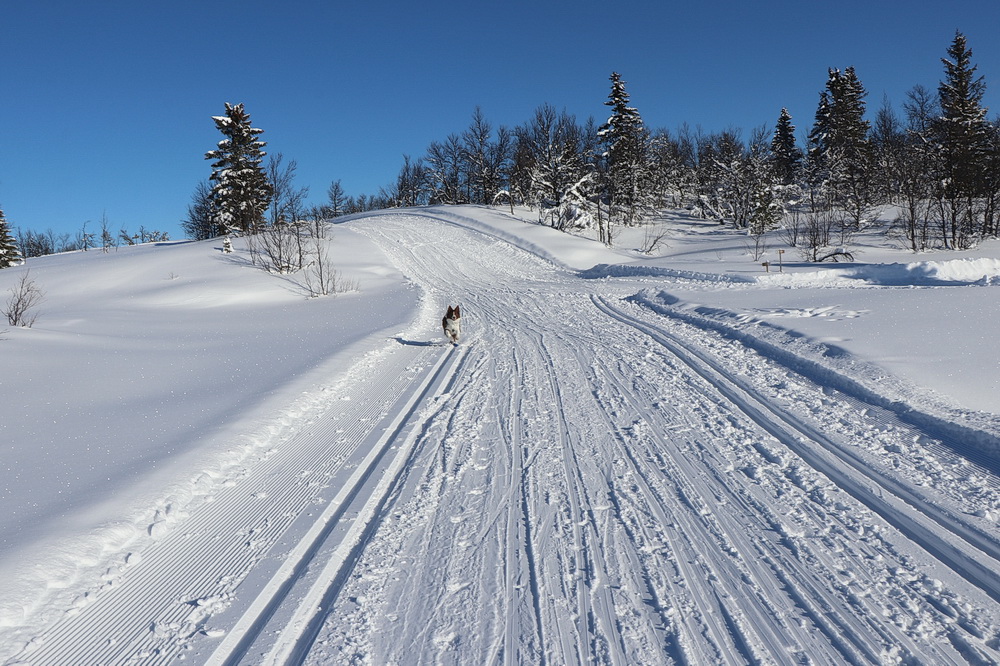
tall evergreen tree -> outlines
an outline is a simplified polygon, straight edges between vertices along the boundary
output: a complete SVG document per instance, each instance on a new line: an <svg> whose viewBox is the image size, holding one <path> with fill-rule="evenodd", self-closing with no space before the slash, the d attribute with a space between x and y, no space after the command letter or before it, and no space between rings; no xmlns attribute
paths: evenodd
<svg viewBox="0 0 1000 666"><path fill-rule="evenodd" d="M20 262L21 258L18 248L2 209L0 209L0 269L12 266Z"/></svg>
<svg viewBox="0 0 1000 666"><path fill-rule="evenodd" d="M831 134L829 144L830 148L839 148L849 153L848 157L853 157L852 153L857 153L865 150L870 123L864 119L866 104L864 100L867 94L853 67L847 67L842 73L838 70L832 70L829 83L832 103L831 108Z"/></svg>
<svg viewBox="0 0 1000 666"><path fill-rule="evenodd" d="M817 192L823 188L829 178L829 173L827 155L828 138L831 132L831 102L829 90L820 91L820 97L812 128L808 136L808 148L806 156L806 179L815 199Z"/></svg>
<svg viewBox="0 0 1000 666"><path fill-rule="evenodd" d="M786 108L782 108L771 142L771 151L774 174L779 184L784 185L792 185L798 178L802 162L802 152L796 144L795 127L791 121L791 116Z"/></svg>
<svg viewBox="0 0 1000 666"><path fill-rule="evenodd" d="M643 190L643 181L646 169L647 135L639 112L629 105L629 96L619 73L615 72L611 76L612 88L605 105L611 107L612 113L608 120L599 130L598 134L605 146L604 158L606 163L608 193L613 217L626 224L634 224L644 216L645 194Z"/></svg>
<svg viewBox="0 0 1000 666"><path fill-rule="evenodd" d="M820 195L827 205L837 205L847 210L857 224L861 222L872 203L874 192L870 182L871 170L871 154L869 140L870 124L864 117L866 106L864 99L868 95L852 67L842 70L830 68L826 89L822 92L814 126L809 136L809 165L811 185L821 190Z"/></svg>
<svg viewBox="0 0 1000 666"><path fill-rule="evenodd" d="M246 234L255 232L264 221L264 214L268 207L272 193L262 166L262 161L266 153L262 150L266 143L257 139L263 130L252 127L243 104L232 105L226 102L226 115L213 117L217 127L226 138L219 142L217 149L206 153L206 159L215 160L210 180L214 183L212 190L213 215L219 226L227 231Z"/></svg>
<svg viewBox="0 0 1000 666"><path fill-rule="evenodd" d="M945 68L945 77L938 88L940 113L934 124L934 132L941 160L942 173L940 179L943 184L940 200L947 209L946 214L948 225L945 241L955 247L968 247L976 231L975 199L985 194L983 174L989 161L990 145L990 132L986 119L987 109L980 104L985 92L984 78L975 74L977 67L971 63L972 54L962 33L957 33L942 62Z"/></svg>

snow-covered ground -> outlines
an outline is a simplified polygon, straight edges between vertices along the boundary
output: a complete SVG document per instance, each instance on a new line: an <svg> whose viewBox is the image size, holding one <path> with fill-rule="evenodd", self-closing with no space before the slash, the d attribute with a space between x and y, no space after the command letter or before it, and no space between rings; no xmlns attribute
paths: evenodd
<svg viewBox="0 0 1000 666"><path fill-rule="evenodd" d="M3 664L164 663L611 663L995 663L1000 661L1000 365L996 351L1000 244L970 252L912 255L870 238L851 264L803 264L791 249L752 261L740 236L703 221L666 220L667 244L655 257L641 254L646 231L621 232L617 250L522 221L502 209L451 207L365 214L335 224L333 260L361 290L312 300L294 277L273 277L250 265L243 250L223 255L218 242L178 243L39 258L0 273L3 298L26 270L46 295L33 328L3 331L4 376L0 386L0 581L0 659ZM438 323L447 304L462 304L464 340L445 346Z"/></svg>

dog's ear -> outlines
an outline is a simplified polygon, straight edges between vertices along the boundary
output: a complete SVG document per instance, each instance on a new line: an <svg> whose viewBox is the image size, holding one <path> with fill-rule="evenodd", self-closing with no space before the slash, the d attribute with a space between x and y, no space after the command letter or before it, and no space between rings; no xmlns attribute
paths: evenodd
<svg viewBox="0 0 1000 666"><path fill-rule="evenodd" d="M452 306L448 306L448 308L446 314L446 318L451 318L453 315L453 310Z"/></svg>
<svg viewBox="0 0 1000 666"><path fill-rule="evenodd" d="M456 318L460 317L460 306L455 306L454 310L454 314Z"/></svg>

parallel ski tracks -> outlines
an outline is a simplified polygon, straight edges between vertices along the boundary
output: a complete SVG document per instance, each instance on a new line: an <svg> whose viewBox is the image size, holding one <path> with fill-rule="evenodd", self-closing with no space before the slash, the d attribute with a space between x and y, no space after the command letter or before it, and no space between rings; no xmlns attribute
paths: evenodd
<svg viewBox="0 0 1000 666"><path fill-rule="evenodd" d="M426 303L461 297L471 334L459 349L400 344L390 365L371 363L370 387L353 378L346 403L247 464L245 473L184 519L73 616L44 632L45 643L23 659L33 664L166 664L180 657L207 666L284 665L354 656L361 660L444 662L463 659L493 665L582 663L873 664L899 653L944 662L997 656L992 649L950 646L945 638L962 634L964 618L928 593L888 580L888 565L863 566L865 561L906 559L917 548L892 549L906 538L952 568L973 600L1000 597L1000 543L966 517L868 466L849 447L793 411L762 396L705 348L652 317L590 292L569 273L554 272L541 260L447 224L436 230L387 219L364 230L421 286ZM765 463L778 442L822 476L896 527L891 542L847 533L856 511L810 503L803 488L743 480L743 461ZM913 637L883 611L931 622L938 634ZM779 477L789 471L776 465L760 473ZM826 520L837 524L831 535L816 528ZM796 517L776 515L786 507L802 512ZM744 439L728 447L729 431ZM802 523L809 534L789 534Z"/></svg>
<svg viewBox="0 0 1000 666"><path fill-rule="evenodd" d="M151 524L150 529L166 532L142 553L142 560L110 573L107 586L88 595L79 605L42 633L23 657L34 665L75 666L82 664L165 664L174 661L197 636L204 646L206 630L226 627L227 611L236 597L247 594L246 579L265 579L269 571L290 581L301 574L316 551L315 544L301 543L280 563L267 555L272 546L296 533L301 541L317 537L338 508L337 518L343 517L350 496L367 483L379 459L394 446L403 427L410 422L444 376L450 376L462 354L450 347L414 346L389 352L398 356L371 378L371 400L345 402L308 424L288 441L259 453L256 460L247 461L244 471L215 489L211 501L179 517L164 506L164 525ZM286 587L264 583L269 609L280 601L273 597L288 592ZM340 489L333 501L345 505L317 513L317 502L328 502L336 489ZM239 646L244 650L253 642L243 626ZM363 455L366 444L379 450L378 456Z"/></svg>
<svg viewBox="0 0 1000 666"><path fill-rule="evenodd" d="M379 524L378 517L410 459L422 425L431 417L430 413L418 414L422 406L429 404L432 396L445 392L465 359L466 348L449 348L426 374L405 393L390 413L391 419L379 429L380 433L356 471L325 512L291 553L289 560L264 589L227 638L205 662L207 666L247 663L275 665L300 663L309 649L324 620L324 611L332 606L365 545ZM290 598L292 607L275 619L278 609ZM383 463L383 459L392 447L398 449L391 459ZM340 524L347 514L358 513L347 525ZM255 645L262 636L264 640L260 648ZM338 528L344 532L331 539Z"/></svg>
<svg viewBox="0 0 1000 666"><path fill-rule="evenodd" d="M611 664L623 664L623 647L613 601L610 597L609 575L600 544L593 506L586 490L579 452L586 447L579 426L570 423L570 415L576 412L564 393L563 382L554 373L559 366L551 351L556 341L548 341L544 333L533 336L533 347L542 353L538 374L546 379L546 397L552 404L557 417L554 445L559 448L568 502L569 524L572 539L569 551L572 557L571 570L567 572L574 584L577 609L576 645L572 651L564 651L564 663L585 662L590 654L605 653ZM598 649L594 643L599 640L604 642L603 649Z"/></svg>
<svg viewBox="0 0 1000 666"><path fill-rule="evenodd" d="M530 597L530 610L539 647L547 645L547 638L541 605L541 592L538 580L538 566L532 546L534 535L530 505L529 477L527 473L530 460L526 454L521 422L503 418L503 414L521 414L525 399L521 385L511 384L508 393L509 401L505 409L499 411L497 420L500 425L500 436L510 462L509 484L506 495L506 517L504 529L503 577L505 606L502 651L493 654L487 663L511 666L520 662L522 633L520 629L518 608L522 600L525 587ZM518 376L524 374L524 362L521 351L514 349L508 376ZM546 652L540 648L537 655L540 666L547 664Z"/></svg>
<svg viewBox="0 0 1000 666"><path fill-rule="evenodd" d="M838 649L847 663L877 663L878 655L863 646L850 645L851 638L864 629L855 619L838 616L832 609L838 605L833 599L818 606L814 600L827 598L830 594L809 583L810 573L802 565L784 556L775 538L749 539L748 533L770 535L775 527L756 515L753 506L721 478L713 485L718 495L707 498L693 487L691 480L699 477L701 485L714 470L702 460L689 464L666 453L677 448L666 441L671 431L651 428L648 435L656 444L656 448L634 450L613 420L608 417L608 427L618 432L618 456L626 463L633 492L619 491L622 498L631 495L661 528L654 534L648 525L637 521L637 544L665 543L668 555L682 573L685 589L677 589L659 577L656 608L675 608L676 621L684 626L683 632L674 626L670 640L664 642L691 662L738 664L760 661L767 654L775 655L789 651L795 631L785 622L780 621L771 599L740 590L738 581L752 581L759 590L783 589ZM613 372L600 360L596 362L604 380L617 389L617 395L630 405L636 400ZM681 647L681 637L706 636L705 645L696 643ZM807 646L800 644L795 648L808 654ZM711 500L723 508L710 507Z"/></svg>
<svg viewBox="0 0 1000 666"><path fill-rule="evenodd" d="M602 414L613 448L612 457L625 467L626 472L616 474L618 487L610 494L616 498L616 510L629 531L629 542L615 544L614 549L634 562L633 572L642 572L643 579L637 583L650 597L645 611L650 615L648 626L661 628L659 641L664 647L664 656L681 662L739 664L758 660L759 656L742 637L745 630L723 600L740 598L728 582L746 577L747 572L735 569L724 552L713 554L716 545L725 541L718 534L708 550L697 547L698 535L705 533L706 525L696 525L688 513L702 514L704 502L684 479L693 473L646 449L634 450L620 424L622 408L629 412L635 407L632 387L626 387L618 373L610 368L607 360L597 357L590 361L600 376L592 378L593 386L613 387L614 393L603 398L614 401L614 407L599 404L595 413ZM680 587L664 571L663 564L678 568ZM635 510L648 514L649 520L628 520L627 516ZM775 652L783 652L785 648L773 634L770 638ZM693 635L707 638L703 643L683 645ZM757 599L743 599L739 608L755 607ZM588 361L581 356L578 360L583 367ZM663 435L653 432L652 436L659 441ZM656 469L652 475L648 467L652 462ZM671 487L663 487L667 478Z"/></svg>
<svg viewBox="0 0 1000 666"><path fill-rule="evenodd" d="M485 529L504 521L496 555L505 589L497 630L481 643L469 632L460 632L465 657L480 653L488 664L539 663L721 663L880 663L894 653L949 659L966 650L907 634L906 621L927 619L944 633L952 609L931 609L934 594L907 590L905 582L893 582L877 558L906 559L890 543L852 533L854 517L839 507L797 507L816 531L796 535L797 519L775 514L790 501L766 495L768 490L730 470L724 420L754 441L778 440L793 452L818 450L819 460L801 457L837 484L855 484L855 494L871 493L874 486L825 449L826 443L790 413L786 422L701 349L675 343L665 327L637 319L610 299L591 296L571 275L519 260L515 252L487 262L479 244L463 239L463 261L448 255L450 231L441 232L443 243L411 251L430 232L401 224L378 226L402 266L433 294L462 288L463 308L483 324L485 341L495 350L493 387L458 387L497 402L496 461L509 461L509 476L494 467L495 480L503 479L505 512L485 516ZM682 384L656 392L637 369L645 354L663 357L675 370L655 370L652 382L679 375ZM687 439L650 412L650 400L677 401L675 414L695 432ZM647 443L629 432L629 413L650 418ZM388 649L389 655L411 654L433 662L439 654L415 643L413 654ZM329 627L332 641L359 637L348 628ZM747 447L747 457L765 463L768 454ZM380 654L376 637L366 632L370 654ZM422 581L441 585L447 578L428 572ZM826 537L824 519L838 521L833 534ZM804 489L794 488L793 497L809 505ZM882 507L890 517L913 509ZM604 316L584 314L591 302ZM867 601L865 583L872 585L874 601ZM538 283L525 282L524 275L538 275ZM686 420L684 410L704 410ZM899 614L899 624L882 611ZM954 564L963 579L968 570Z"/></svg>
<svg viewBox="0 0 1000 666"><path fill-rule="evenodd" d="M594 296L592 301L603 313L646 334L711 384L738 409L808 462L813 468L824 473L842 489L899 530L911 540L995 600L1000 602L1000 547L994 535L987 534L947 507L925 501L897 480L886 476L845 447L788 412L771 403L757 399L745 381L729 373L716 361L662 328L643 321L615 306L607 299Z"/></svg>

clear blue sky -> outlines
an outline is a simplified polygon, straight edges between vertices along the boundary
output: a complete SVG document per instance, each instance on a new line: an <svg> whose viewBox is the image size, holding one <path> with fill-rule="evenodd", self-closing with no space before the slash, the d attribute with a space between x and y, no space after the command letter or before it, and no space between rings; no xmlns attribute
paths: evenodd
<svg viewBox="0 0 1000 666"><path fill-rule="evenodd" d="M421 157L429 143L465 129L477 104L494 126L523 124L540 104L549 103L584 119L606 120L610 72L619 71L647 127L675 129L684 122L709 132L735 127L773 126L782 107L788 108L801 134L809 128L830 67L854 66L867 91L870 118L887 95L897 110L916 83L935 90L943 72L940 62L957 29L965 33L985 81L991 118L1000 114L1000 1L964 1L714 2L551 0L383 2L178 0L160 3L112 0L4 0L0 7L0 205L13 225L28 229L76 233L88 219L96 225L105 213L113 228L167 230L175 239L195 185L211 173L204 155L221 138L210 116L223 114L224 102L243 102L271 151L298 162L298 185L310 187L310 203L323 203L330 182L339 178L348 194L374 193L395 178L404 154Z"/></svg>

